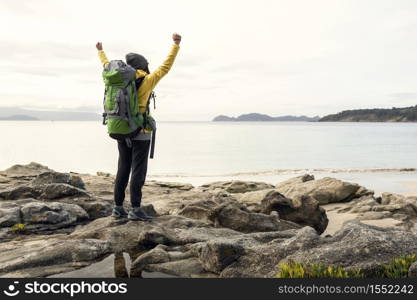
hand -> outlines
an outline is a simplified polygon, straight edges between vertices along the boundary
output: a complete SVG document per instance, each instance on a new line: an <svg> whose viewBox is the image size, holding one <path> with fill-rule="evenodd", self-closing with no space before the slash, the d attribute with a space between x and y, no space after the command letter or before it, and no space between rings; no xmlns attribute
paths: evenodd
<svg viewBox="0 0 417 300"><path fill-rule="evenodd" d="M102 49L103 51L103 47L101 42L98 42L96 45L97 50L101 51Z"/></svg>
<svg viewBox="0 0 417 300"><path fill-rule="evenodd" d="M172 36L172 38L175 44L179 45L181 41L181 37L182 39L181 35L180 35L176 33L175 32Z"/></svg>

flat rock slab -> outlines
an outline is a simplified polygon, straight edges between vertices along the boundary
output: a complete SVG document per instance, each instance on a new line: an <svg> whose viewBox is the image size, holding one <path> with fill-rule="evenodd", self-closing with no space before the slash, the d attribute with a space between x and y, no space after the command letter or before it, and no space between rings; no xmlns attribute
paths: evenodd
<svg viewBox="0 0 417 300"><path fill-rule="evenodd" d="M337 202L346 202L362 196L365 194L373 193L356 184L342 181L334 178L327 177L317 180L310 180L303 182L295 182L292 180L277 184L276 189L285 196L291 199L299 199L304 196L308 196L316 200L321 204L325 204Z"/></svg>
<svg viewBox="0 0 417 300"><path fill-rule="evenodd" d="M90 239L68 239L66 235L57 235L53 236L42 236L29 238L24 241L14 241L2 243L0 247L0 277L36 277L42 277L50 275L56 272L62 272L63 265L67 271L70 268L75 269L85 266L85 262L90 262L98 259L109 253L110 249L108 242L100 240Z"/></svg>

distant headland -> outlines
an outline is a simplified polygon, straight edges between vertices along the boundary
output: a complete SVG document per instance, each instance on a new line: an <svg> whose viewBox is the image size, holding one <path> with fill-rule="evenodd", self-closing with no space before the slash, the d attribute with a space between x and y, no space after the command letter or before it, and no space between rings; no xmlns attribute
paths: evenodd
<svg viewBox="0 0 417 300"><path fill-rule="evenodd" d="M223 115L220 115L216 117L211 121L215 122L236 121L240 122L241 121L303 121L314 122L319 120L321 118L318 116L313 117L301 116L294 116L288 115L284 116L272 117L268 115L264 114L254 113L251 113L247 114L243 114L237 117L231 117Z"/></svg>
<svg viewBox="0 0 417 300"><path fill-rule="evenodd" d="M74 111L70 111L36 110L25 109L18 107L0 107L0 121L46 121L94 121L101 120L101 115L97 113L91 112Z"/></svg>
<svg viewBox="0 0 417 300"><path fill-rule="evenodd" d="M0 117L0 120L17 121L34 121L39 120L38 118L26 115L10 115L12 116L4 117Z"/></svg>
<svg viewBox="0 0 417 300"><path fill-rule="evenodd" d="M291 121L314 122L318 121L321 122L417 122L417 105L415 106L399 108L395 107L388 109L383 108L363 109L346 110L335 114L330 114L321 118L318 116L313 117L303 116L294 116L290 115L274 117L265 114L253 113L243 114L237 117L231 117L224 115L217 116L211 121L216 122L226 122L233 121L237 122L252 121L260 122L275 121Z"/></svg>
<svg viewBox="0 0 417 300"><path fill-rule="evenodd" d="M321 122L417 122L417 105L412 107L398 108L394 107L390 109L383 109L379 108L371 109L364 109L348 110L335 114L328 115L324 117L319 120Z"/></svg>

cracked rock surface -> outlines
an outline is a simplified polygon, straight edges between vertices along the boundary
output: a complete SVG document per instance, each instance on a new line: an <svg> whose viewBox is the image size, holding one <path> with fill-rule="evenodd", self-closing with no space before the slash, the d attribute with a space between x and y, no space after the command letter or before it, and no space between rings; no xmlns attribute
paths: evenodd
<svg viewBox="0 0 417 300"><path fill-rule="evenodd" d="M312 262L361 269L371 274L382 264L399 255L417 253L417 234L412 230L416 215L416 198L386 193L376 198L373 192L359 185L330 178L316 179L310 175L297 177L275 185L260 182L230 181L209 183L199 187L181 183L148 181L143 188L143 209L156 218L150 222L130 222L126 219L114 219L110 217L114 176L99 171L96 175L56 172L37 163L26 165L17 165L0 172L0 277L45 277L70 272L99 263L113 254L115 266L123 259L123 253L130 255L131 263L128 270L115 271L116 275L136 277L141 277L144 272L155 272L182 277L275 277L280 262L295 261L306 263ZM391 217L401 220L401 225L393 228L382 228L365 224L357 220L346 222L332 235L322 235L329 223L324 204L338 202L346 204L340 210L356 213L359 219ZM408 271L415 275L415 264Z"/></svg>

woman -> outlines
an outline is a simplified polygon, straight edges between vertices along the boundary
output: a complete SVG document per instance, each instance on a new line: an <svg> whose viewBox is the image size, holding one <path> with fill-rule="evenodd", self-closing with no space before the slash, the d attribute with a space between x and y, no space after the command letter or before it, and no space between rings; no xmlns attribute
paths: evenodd
<svg viewBox="0 0 417 300"><path fill-rule="evenodd" d="M153 218L147 215L140 207L142 198L142 188L145 182L146 177L149 151L150 146L151 132L143 130L133 139L131 147L127 146L126 141L117 141L119 150L118 169L115 182L114 193L115 206L112 212L112 216L116 218L128 217L129 220L145 221L149 221ZM144 113L151 93L162 77L168 73L173 64L179 49L181 38L179 34L174 33L172 37L174 43L168 56L162 65L153 72L149 72L148 61L141 55L134 53L130 53L126 55L126 63L136 69L136 85L138 89L137 93L140 113ZM123 207L125 192L128 183L131 170L130 191L131 203L132 209L127 213ZM109 62L103 50L102 42L96 44L99 57L105 67Z"/></svg>

